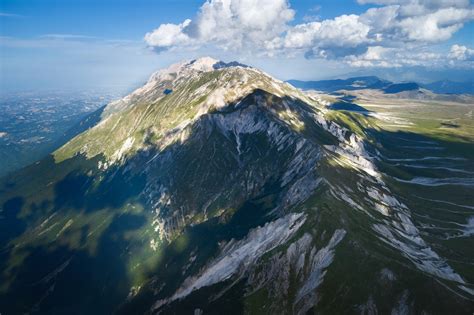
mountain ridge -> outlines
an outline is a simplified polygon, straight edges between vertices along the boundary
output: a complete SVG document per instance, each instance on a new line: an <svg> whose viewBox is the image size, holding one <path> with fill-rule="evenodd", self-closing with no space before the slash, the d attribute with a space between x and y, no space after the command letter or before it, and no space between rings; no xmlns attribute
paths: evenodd
<svg viewBox="0 0 474 315"><path fill-rule="evenodd" d="M339 90L343 90L378 89L390 94L406 91L421 89L426 89L438 94L474 94L474 82L458 82L447 80L437 81L429 83L419 83L411 81L403 82L392 82L387 80L381 79L376 76L358 76L345 79L337 79L312 81L290 80L286 81L288 82L296 87L301 88L306 90L310 89L319 90L325 92L335 92Z"/></svg>
<svg viewBox="0 0 474 315"><path fill-rule="evenodd" d="M467 266L474 256L459 257L472 240L454 235L451 241L437 238L420 219L430 213L426 200L422 206L406 191L412 184L398 181L415 181L422 175L397 167L398 159L414 158L418 162L426 155L400 156L402 151L417 152L400 144L423 147L423 151L442 144L438 139L412 133L390 132L382 129L376 116L330 109L330 99L305 93L256 69L233 64L222 69L218 60L205 58L179 64L153 74L147 84L123 99L108 105L96 125L72 139L48 158L0 181L1 203L8 220L0 220L0 228L9 228L7 238L1 242L0 307L11 312L38 310L42 313L78 311L90 313L155 313L212 312L285 314L326 313L372 310L385 313L406 309L415 312L443 313L448 311L469 314L473 307L473 275ZM450 192L452 198L470 192L470 182L466 182ZM467 156L456 157L468 165ZM448 219L457 222L460 213ZM430 220L431 228L439 221Z"/></svg>

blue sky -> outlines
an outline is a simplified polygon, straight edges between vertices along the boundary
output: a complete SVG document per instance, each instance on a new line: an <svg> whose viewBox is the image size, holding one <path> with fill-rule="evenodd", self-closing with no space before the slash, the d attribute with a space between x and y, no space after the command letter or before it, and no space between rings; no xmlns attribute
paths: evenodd
<svg viewBox="0 0 474 315"><path fill-rule="evenodd" d="M469 0L348 0L344 1L252 0L189 0L129 0L70 0L66 1L38 0L2 0L0 4L0 83L3 91L29 89L81 89L93 87L134 87L142 82L154 71L176 61L208 55L228 61L236 60L259 67L280 78L318 79L359 74L377 74L381 76L426 81L444 78L462 80L468 77L474 63L474 16L472 4Z"/></svg>

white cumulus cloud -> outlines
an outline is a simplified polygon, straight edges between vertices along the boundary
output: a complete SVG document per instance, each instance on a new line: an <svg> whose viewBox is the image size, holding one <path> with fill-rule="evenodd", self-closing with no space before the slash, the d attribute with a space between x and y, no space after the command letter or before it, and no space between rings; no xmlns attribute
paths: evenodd
<svg viewBox="0 0 474 315"><path fill-rule="evenodd" d="M365 53L358 55L352 55L344 58L345 62L354 67L370 67L393 68L397 68L407 66L432 66L443 62L444 56L439 53L432 52L417 48L412 50L408 49L394 48L390 48L379 46L370 46Z"/></svg>
<svg viewBox="0 0 474 315"><path fill-rule="evenodd" d="M195 18L178 24L163 24L153 31L145 34L145 40L148 45L158 51L177 48L195 48L208 47L240 52L248 52L267 55L281 55L292 56L303 53L306 58L312 58L342 60L352 66L391 66L441 64L443 59L438 52L430 51L431 47L449 39L468 22L474 19L474 10L469 0L357 0L359 4L374 5L361 15L345 14L330 19L294 24L295 11L291 8L289 0L208 0L201 7ZM449 59L468 60L469 56L463 59L449 57L445 54L445 64Z"/></svg>
<svg viewBox="0 0 474 315"><path fill-rule="evenodd" d="M175 46L189 45L191 43L191 39L187 34L183 33L183 29L184 29L190 25L191 21L189 19L178 25L174 24L163 24L159 26L155 31L145 34L145 40L150 46L163 49L167 48L171 48Z"/></svg>
<svg viewBox="0 0 474 315"><path fill-rule="evenodd" d="M297 25L287 31L284 36L276 38L266 45L269 50L285 51L297 49L305 51L308 56L318 56L328 58L336 58L347 53L347 51L355 51L360 45L364 45L372 41L367 37L370 29L366 24L359 22L359 16L355 15L342 15L334 19L330 19L319 22L313 22Z"/></svg>
<svg viewBox="0 0 474 315"><path fill-rule="evenodd" d="M439 42L449 39L457 31L462 27L464 22L473 19L474 15L474 11L471 9L451 8L440 9L434 12L423 15L405 18L400 21L399 25L402 31L406 35L409 40L432 42Z"/></svg>
<svg viewBox="0 0 474 315"><path fill-rule="evenodd" d="M260 49L264 47L264 43L273 39L283 32L287 30L289 21L293 20L295 12L290 7L287 0L210 0L203 4L194 20L187 20L180 24L163 24L153 31L146 34L145 40L149 46L159 49L166 49L175 46L198 46L213 45L227 50L254 49Z"/></svg>
<svg viewBox="0 0 474 315"><path fill-rule="evenodd" d="M474 61L474 49L470 49L465 46L456 44L452 46L449 54L449 58L462 61L466 60L470 61Z"/></svg>

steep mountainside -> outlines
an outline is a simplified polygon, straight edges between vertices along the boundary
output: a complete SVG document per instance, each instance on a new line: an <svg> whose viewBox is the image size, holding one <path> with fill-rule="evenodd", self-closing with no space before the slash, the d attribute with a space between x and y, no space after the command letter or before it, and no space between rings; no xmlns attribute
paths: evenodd
<svg viewBox="0 0 474 315"><path fill-rule="evenodd" d="M71 140L48 158L1 180L1 188L0 253L0 310L6 314L25 313L56 314L152 313L171 314L223 314L388 313L471 314L474 309L473 201L468 196L473 194L472 140L443 140L416 133L386 131L379 126L377 116L367 112L355 113L327 106L331 100L309 95L256 69L235 63L226 64L207 57L174 65L154 74L144 86L123 99L109 104L102 113L100 122ZM449 176L454 168L457 176Z"/></svg>

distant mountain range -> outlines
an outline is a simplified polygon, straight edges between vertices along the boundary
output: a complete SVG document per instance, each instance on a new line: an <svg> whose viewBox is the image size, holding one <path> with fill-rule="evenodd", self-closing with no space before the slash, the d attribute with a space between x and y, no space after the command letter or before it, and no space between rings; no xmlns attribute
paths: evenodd
<svg viewBox="0 0 474 315"><path fill-rule="evenodd" d="M474 94L474 82L455 82L447 80L442 80L444 81L439 81L424 85L424 87L433 91L433 92L447 94Z"/></svg>
<svg viewBox="0 0 474 315"><path fill-rule="evenodd" d="M474 82L456 82L447 80L439 81L427 84L412 82L396 83L373 76L363 76L343 79L312 81L289 80L288 82L294 86L305 90L312 89L327 92L334 92L340 90L380 89L389 94L415 90L422 88L427 89L440 94L474 94Z"/></svg>

